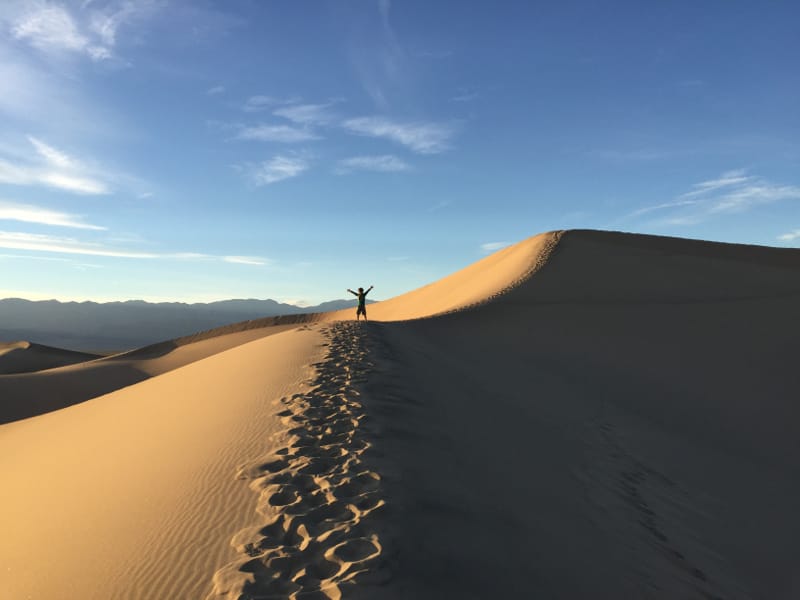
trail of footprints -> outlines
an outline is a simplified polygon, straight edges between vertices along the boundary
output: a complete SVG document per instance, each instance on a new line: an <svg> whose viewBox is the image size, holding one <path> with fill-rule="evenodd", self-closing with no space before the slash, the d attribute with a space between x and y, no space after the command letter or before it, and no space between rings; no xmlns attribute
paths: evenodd
<svg viewBox="0 0 800 600"><path fill-rule="evenodd" d="M599 427L601 438L608 449L609 455L616 465L616 475L612 488L630 510L639 526L646 532L660 552L660 556L678 573L684 573L687 577L676 576L674 580L686 582L686 586L699 597L711 600L724 600L716 584L692 559L687 552L676 547L677 541L667 534L667 528L671 525L674 530L676 523L670 523L668 516L659 515L647 497L661 495L675 497L681 500L676 506L688 506L692 504L689 494L665 475L649 467L624 448L618 440L613 426L609 423L601 423Z"/></svg>
<svg viewBox="0 0 800 600"><path fill-rule="evenodd" d="M325 361L315 365L317 372L312 391L282 399L285 407L279 414L291 433L290 443L264 460L240 470L239 477L251 479L250 487L259 493L257 512L265 518L261 525L238 532L232 542L242 557L215 573L213 599L248 600L272 598L341 598L344 586L359 582L377 583L387 575L381 560L382 548L377 532L374 514L384 505L379 475L365 466L362 454L371 446L364 438L364 410L355 385L364 380L370 364L360 324L340 321L324 332L329 341L329 350Z"/></svg>

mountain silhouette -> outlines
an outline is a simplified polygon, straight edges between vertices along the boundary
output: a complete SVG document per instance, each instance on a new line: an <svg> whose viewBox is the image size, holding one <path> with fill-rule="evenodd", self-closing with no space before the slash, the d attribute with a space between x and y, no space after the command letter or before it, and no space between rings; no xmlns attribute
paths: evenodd
<svg viewBox="0 0 800 600"><path fill-rule="evenodd" d="M332 311L356 306L356 300L332 300L315 306L301 307L268 299L235 299L206 303L185 303L175 302L153 303L140 300L101 303L93 302L61 302L56 300L34 301L16 298L0 299L0 341L9 342L23 340L74 350L97 352L121 351L187 335L235 322L273 316Z"/></svg>

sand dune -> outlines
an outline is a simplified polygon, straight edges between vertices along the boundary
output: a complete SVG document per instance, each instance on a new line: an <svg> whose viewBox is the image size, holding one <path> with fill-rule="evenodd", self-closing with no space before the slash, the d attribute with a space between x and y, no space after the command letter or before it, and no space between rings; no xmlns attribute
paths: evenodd
<svg viewBox="0 0 800 600"><path fill-rule="evenodd" d="M537 235L512 246L503 249L447 277L397 297L368 306L368 318L375 320L392 321L418 319L470 308L487 302L524 281L544 265L559 239L560 232ZM348 319L353 317L354 311L349 309L324 314L324 320Z"/></svg>
<svg viewBox="0 0 800 600"><path fill-rule="evenodd" d="M238 466L280 444L287 434L274 413L280 410L279 398L299 392L312 372L308 362L320 353L318 332L290 330L251 342L111 394L52 413L0 426L0 470L5 491L3 495L4 534L0 539L3 596L9 598L198 598L209 588L214 571L236 555L227 542L233 533L248 524L253 513L252 494L236 477ZM43 544L47 555L58 560L43 560Z"/></svg>
<svg viewBox="0 0 800 600"><path fill-rule="evenodd" d="M350 323L351 311L242 323L124 355L32 374L0 376L3 410L35 380L46 404L73 377L73 399L89 397L87 380L106 379L112 393L44 415L0 426L0 475L7 491L1 505L10 522L0 544L4 588L14 597L113 598L498 598L797 598L800 518L800 409L797 404L800 277L800 251L591 231L538 235L419 290L368 307L371 323ZM41 562L42 539L58 561Z"/></svg>
<svg viewBox="0 0 800 600"><path fill-rule="evenodd" d="M214 331L214 335L199 335L162 343L120 354L92 360L82 357L97 358L61 350L64 356L82 358L67 366L52 368L35 373L17 372L7 375L0 375L0 424L42 414L88 400L140 382L253 340L291 329L293 325L271 325L255 328L241 328L230 333L228 327ZM45 364L39 356L33 364Z"/></svg>
<svg viewBox="0 0 800 600"><path fill-rule="evenodd" d="M139 382L249 341L305 323L351 319L354 310L349 309L324 313L271 317L236 323L97 360L32 376L0 377L0 424L60 409ZM403 320L428 317L465 308L486 302L528 277L545 262L549 253L557 242L558 234L541 234L498 252L444 279L392 299L369 306L369 317L376 320ZM66 355L85 358L78 362L86 361L91 356L63 351ZM0 375L3 359L0 354ZM19 370L5 373L25 373Z"/></svg>
<svg viewBox="0 0 800 600"><path fill-rule="evenodd" d="M800 503L800 371L796 368L800 321L800 252L594 232L566 232L545 267L526 282L479 309L416 322L374 325L369 332L384 368L366 386L376 417L391 424L378 439L388 468L398 473L383 480L394 523L403 523L395 546L396 576L383 597L710 598L800 598L797 558L800 554L800 520L794 508Z"/></svg>
<svg viewBox="0 0 800 600"><path fill-rule="evenodd" d="M34 372L87 361L98 358L98 355L78 352L45 346L25 341L0 343L0 375L6 374Z"/></svg>

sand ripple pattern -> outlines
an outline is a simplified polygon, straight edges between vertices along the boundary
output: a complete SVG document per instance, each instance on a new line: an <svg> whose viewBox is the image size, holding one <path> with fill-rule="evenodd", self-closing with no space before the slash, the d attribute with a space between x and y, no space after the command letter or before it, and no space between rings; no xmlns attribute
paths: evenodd
<svg viewBox="0 0 800 600"><path fill-rule="evenodd" d="M381 560L383 549L377 533L375 513L384 505L380 476L365 466L363 454L370 446L364 435L364 409L356 386L363 381L370 366L361 323L336 322L324 332L329 341L329 350L324 362L314 365L317 369L312 391L282 399L285 407L279 414L289 428L290 440L287 446L240 470L239 477L251 479L250 487L259 493L257 512L265 518L260 525L240 531L231 541L242 557L221 569L214 576L214 590L208 599L249 600L272 598L341 598L345 587L360 582L378 583L387 576Z"/></svg>

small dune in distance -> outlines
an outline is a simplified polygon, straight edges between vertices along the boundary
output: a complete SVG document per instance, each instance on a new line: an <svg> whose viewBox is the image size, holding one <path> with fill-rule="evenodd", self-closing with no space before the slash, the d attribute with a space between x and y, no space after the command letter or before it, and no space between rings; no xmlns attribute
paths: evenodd
<svg viewBox="0 0 800 600"><path fill-rule="evenodd" d="M110 355L5 338L0 345L0 508L4 519L0 547L0 587L3 598L129 599L406 598L623 598L786 599L800 598L800 403L800 250L591 230L539 233L428 285L367 307L369 322L355 320L355 309L313 310L234 321Z"/></svg>

